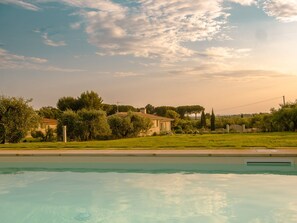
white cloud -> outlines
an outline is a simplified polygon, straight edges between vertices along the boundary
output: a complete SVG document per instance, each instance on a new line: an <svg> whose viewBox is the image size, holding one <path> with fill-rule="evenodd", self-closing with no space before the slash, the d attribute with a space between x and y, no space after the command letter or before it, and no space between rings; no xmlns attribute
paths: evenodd
<svg viewBox="0 0 297 223"><path fill-rule="evenodd" d="M206 49L205 54L207 57L218 60L233 59L240 58L248 56L251 50L252 49L247 48L237 49L226 47L211 47Z"/></svg>
<svg viewBox="0 0 297 223"><path fill-rule="evenodd" d="M295 0L266 0L263 4L263 8L266 13L270 16L276 17L277 20L284 22L296 22L297 20L297 1Z"/></svg>
<svg viewBox="0 0 297 223"><path fill-rule="evenodd" d="M131 77L142 76L144 75L140 73L128 72L115 72L114 75L114 77L120 77L124 78L125 77Z"/></svg>
<svg viewBox="0 0 297 223"><path fill-rule="evenodd" d="M257 0L228 0L228 1L236 3L247 6L249 6L257 3Z"/></svg>
<svg viewBox="0 0 297 223"><path fill-rule="evenodd" d="M0 0L0 3L9 4L13 4L21 7L28 10L37 11L41 9L35 5L32 4L24 1L18 0Z"/></svg>
<svg viewBox="0 0 297 223"><path fill-rule="evenodd" d="M228 14L224 10L222 0L212 0L208 1L200 0L195 1L189 0L172 0L162 1L140 0L133 6L128 7L108 0L94 1L63 0L64 3L80 9L80 15L85 19L86 32L89 38L89 42L98 48L98 54L105 55L132 55L138 57L158 58L172 60L193 56L195 52L183 46L183 42L190 42L215 38L219 36L225 25Z"/></svg>
<svg viewBox="0 0 297 223"><path fill-rule="evenodd" d="M43 58L34 57L30 57L21 55L13 54L9 52L4 49L0 48L0 69L19 70L19 69L36 70L44 71L61 72L78 72L83 70L64 68L57 67L49 65L48 64L48 60Z"/></svg>
<svg viewBox="0 0 297 223"><path fill-rule="evenodd" d="M25 65L32 64L42 64L47 62L47 60L42 58L32 57L28 57L20 55L12 54L5 50L1 48L0 49L0 68L14 68Z"/></svg>
<svg viewBox="0 0 297 223"><path fill-rule="evenodd" d="M48 37L48 33L44 33L42 34L43 42L44 44L55 47L66 46L67 44L63 41L55 41L51 39Z"/></svg>
<svg viewBox="0 0 297 223"><path fill-rule="evenodd" d="M74 23L70 24L70 28L76 30L81 28L81 23L79 22Z"/></svg>

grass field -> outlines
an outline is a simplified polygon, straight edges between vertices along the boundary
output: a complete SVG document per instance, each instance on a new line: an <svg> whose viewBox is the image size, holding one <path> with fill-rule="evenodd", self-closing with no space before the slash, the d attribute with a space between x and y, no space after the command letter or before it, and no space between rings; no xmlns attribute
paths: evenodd
<svg viewBox="0 0 297 223"><path fill-rule="evenodd" d="M256 133L254 134L216 134L194 135L182 135L162 136L158 136L134 138L114 140L102 141L78 142L70 142L66 143L58 142L49 143L45 142L31 142L15 144L10 144L0 145L0 149L137 149L210 149L218 149L222 148L229 149L241 149L255 147L275 148L284 147L297 147L297 133Z"/></svg>

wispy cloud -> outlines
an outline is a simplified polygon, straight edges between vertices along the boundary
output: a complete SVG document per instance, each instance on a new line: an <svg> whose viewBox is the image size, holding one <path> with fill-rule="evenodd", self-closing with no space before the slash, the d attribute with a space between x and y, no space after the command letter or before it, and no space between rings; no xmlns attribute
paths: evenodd
<svg viewBox="0 0 297 223"><path fill-rule="evenodd" d="M102 55L132 55L137 57L156 58L171 60L175 60L184 57L190 57L194 55L194 51L183 46L183 42L192 42L202 40L219 38L222 30L224 29L228 15L224 10L222 0L213 0L209 1L199 0L195 1L189 0L173 0L161 1L141 0L136 4L129 7L108 0L94 1L89 0L85 1L69 0L63 0L64 3L80 9L80 13L86 22L86 32L89 38L89 42L98 48L98 53Z"/></svg>
<svg viewBox="0 0 297 223"><path fill-rule="evenodd" d="M17 70L21 69L34 70L46 71L59 72L79 72L84 70L65 68L63 68L49 65L47 59L35 57L31 57L20 55L14 54L9 52L4 49L0 48L0 69Z"/></svg>
<svg viewBox="0 0 297 223"><path fill-rule="evenodd" d="M251 49L247 48L236 49L227 47L211 47L206 49L204 54L209 58L211 59L220 60L231 59L235 59L244 57L248 56L251 51Z"/></svg>
<svg viewBox="0 0 297 223"><path fill-rule="evenodd" d="M115 72L113 76L116 77L122 77L120 78L131 77L141 76L145 75L141 73L129 72Z"/></svg>
<svg viewBox="0 0 297 223"><path fill-rule="evenodd" d="M297 1L295 0L266 0L263 4L264 11L270 16L276 17L279 21L286 22L296 22L297 20Z"/></svg>
<svg viewBox="0 0 297 223"><path fill-rule="evenodd" d="M48 33L44 33L41 35L43 39L43 43L49 46L55 47L66 46L67 44L63 41L55 41L49 38Z"/></svg>
<svg viewBox="0 0 297 223"><path fill-rule="evenodd" d="M21 0L1 0L0 3L9 4L13 4L28 10L37 11L41 9L37 6L31 3L26 2Z"/></svg>
<svg viewBox="0 0 297 223"><path fill-rule="evenodd" d="M228 0L226 1L237 3L242 5L249 6L257 3L257 0Z"/></svg>
<svg viewBox="0 0 297 223"><path fill-rule="evenodd" d="M185 78L205 80L216 80L227 81L244 82L258 80L266 80L278 78L290 77L294 77L294 76L271 70L249 69L245 70L241 69L233 69L229 67L222 67L217 64L205 64L199 66L177 70L173 70L169 71L169 74L177 78L182 77L180 78Z"/></svg>
<svg viewBox="0 0 297 223"><path fill-rule="evenodd" d="M70 28L76 30L81 28L81 22L75 22L77 23L72 23L70 24Z"/></svg>

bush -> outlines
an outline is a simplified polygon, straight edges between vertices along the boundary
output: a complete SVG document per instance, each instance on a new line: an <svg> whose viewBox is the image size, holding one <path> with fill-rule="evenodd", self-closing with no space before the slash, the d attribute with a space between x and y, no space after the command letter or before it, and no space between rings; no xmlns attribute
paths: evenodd
<svg viewBox="0 0 297 223"><path fill-rule="evenodd" d="M54 129L50 128L47 128L44 134L42 131L38 130L31 131L31 136L35 139L39 139L40 141L47 142L52 142L56 140L55 134L54 133Z"/></svg>
<svg viewBox="0 0 297 223"><path fill-rule="evenodd" d="M43 140L45 137L44 133L42 131L38 131L34 130L32 132L31 130L31 135L33 138Z"/></svg>

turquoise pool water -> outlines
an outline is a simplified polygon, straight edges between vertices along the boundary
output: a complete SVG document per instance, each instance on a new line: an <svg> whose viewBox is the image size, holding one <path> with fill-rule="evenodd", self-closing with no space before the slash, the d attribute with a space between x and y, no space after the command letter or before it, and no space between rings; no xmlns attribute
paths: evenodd
<svg viewBox="0 0 297 223"><path fill-rule="evenodd" d="M280 174L274 171L244 172L235 172L198 170L185 171L169 170L123 170L82 169L14 168L0 168L0 223L74 223L78 222L93 223L107 222L112 223L152 223L156 222L181 223L202 223L206 222L213 223L241 222L248 223L283 223L297 222L297 173L284 171Z"/></svg>

